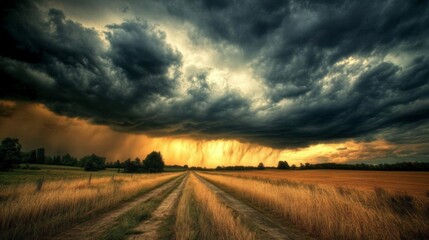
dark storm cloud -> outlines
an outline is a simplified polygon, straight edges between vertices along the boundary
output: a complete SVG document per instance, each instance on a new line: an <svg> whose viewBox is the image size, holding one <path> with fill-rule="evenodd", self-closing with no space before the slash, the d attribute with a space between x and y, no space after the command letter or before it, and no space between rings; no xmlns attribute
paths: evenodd
<svg viewBox="0 0 429 240"><path fill-rule="evenodd" d="M251 1L189 1L185 5L181 1L167 2L169 12L197 26L197 33L191 34L211 39L215 45L228 43L242 49L256 72L271 89L267 97L273 106L269 114L269 124L241 132L243 138L266 143L272 146L297 146L321 141L351 138L371 138L370 136L395 128L397 132L402 130L410 131L427 122L429 109L429 62L427 56L429 52L429 29L429 10L427 1ZM338 63L351 57L371 60L366 64L342 65ZM405 62L399 65L388 60L388 55L398 57ZM287 107L279 108L274 106L283 101L292 102ZM405 56L410 59L409 64L400 56ZM389 139L394 139L393 134Z"/></svg>
<svg viewBox="0 0 429 240"><path fill-rule="evenodd" d="M253 106L252 97L226 88L219 94L213 94L214 90L208 79L211 69L196 69L185 76L182 72L182 53L166 42L166 35L150 22L136 19L108 25L105 33L100 33L67 18L62 11L54 9L44 12L28 1L2 7L1 30L5 43L0 46L0 60L2 83L1 98L24 99L41 102L57 113L89 119L93 122L108 125L117 130L133 132L144 132L156 135L186 134L199 138L233 138L275 147L300 147L315 143L353 138L362 141L380 136L389 141L401 143L401 137L409 142L421 143L429 140L428 131L422 131L429 123L429 29L429 9L427 1L177 1L149 3L159 14L170 14L155 19L172 17L195 27L188 34L196 46L208 40L222 56L229 57L230 45L242 51L244 56L236 63L251 66L255 76L261 79L261 89L267 89L263 106ZM137 3L129 1L129 11L137 12Z"/></svg>
<svg viewBox="0 0 429 240"><path fill-rule="evenodd" d="M140 115L139 111L145 112L144 103L154 98L171 94L177 78L177 68L181 63L181 55L165 43L164 35L146 22L137 20L109 26L110 32L106 34L110 47L106 50L98 33L93 29L86 28L78 23L67 19L61 10L51 9L46 15L29 2L4 7L2 16L2 36L5 36L5 44L1 45L1 56L0 63L2 71L2 81L1 96L14 99L28 99L42 102L56 112L62 114L87 118L97 123L116 124L133 124ZM171 67L172 76L168 73ZM122 58L127 55L127 59Z"/></svg>
<svg viewBox="0 0 429 240"><path fill-rule="evenodd" d="M172 66L179 67L181 62L181 55L175 50L165 43L165 34L146 22L134 23L136 22L125 22L119 25L108 25L107 28L114 32L107 32L107 39L110 43L110 49L108 56L114 64L124 70L126 75L129 80L145 80L154 76L163 76L168 72L168 68ZM164 80L159 81L155 79L151 81L155 84L159 83L164 84L169 84ZM171 86L161 86L155 87L158 91Z"/></svg>

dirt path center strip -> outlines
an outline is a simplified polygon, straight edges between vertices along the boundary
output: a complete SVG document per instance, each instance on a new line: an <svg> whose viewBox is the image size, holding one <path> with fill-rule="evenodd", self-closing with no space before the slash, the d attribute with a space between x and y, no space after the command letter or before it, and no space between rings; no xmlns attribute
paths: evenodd
<svg viewBox="0 0 429 240"><path fill-rule="evenodd" d="M133 230L138 233L133 235L127 239L135 240L140 239L151 240L158 239L158 229L167 218L173 213L173 209L177 202L183 190L187 180L188 176L185 176L179 186L170 193L162 202L158 207L151 215L150 219L143 222Z"/></svg>

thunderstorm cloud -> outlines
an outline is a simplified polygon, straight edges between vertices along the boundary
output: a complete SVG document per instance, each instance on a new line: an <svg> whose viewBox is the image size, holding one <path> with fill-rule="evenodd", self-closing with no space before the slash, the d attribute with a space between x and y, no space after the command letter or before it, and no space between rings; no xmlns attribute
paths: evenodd
<svg viewBox="0 0 429 240"><path fill-rule="evenodd" d="M325 142L337 142L351 139L364 142L379 138L392 143L427 143L429 139L429 1L241 1L207 0L199 1L175 0L171 1L126 1L119 3L115 1L58 1L56 6L47 1L29 1L1 2L0 98L41 103L57 114L86 120L123 132L147 134L151 136L186 136L197 139L232 139L277 148L297 148ZM97 21L92 18L92 14L99 16ZM7 116L6 110L0 113Z"/></svg>

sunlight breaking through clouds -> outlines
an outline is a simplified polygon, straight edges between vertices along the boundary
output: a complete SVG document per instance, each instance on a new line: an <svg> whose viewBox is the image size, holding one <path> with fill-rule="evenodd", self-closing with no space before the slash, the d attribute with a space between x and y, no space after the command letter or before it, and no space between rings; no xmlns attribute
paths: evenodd
<svg viewBox="0 0 429 240"><path fill-rule="evenodd" d="M291 161L355 161L373 159L364 154L367 149L380 152L376 145L385 145L392 150L373 158L391 161L415 159L422 160L429 155L421 146L428 143L428 114L429 79L428 36L429 13L426 1L404 3L384 1L312 3L246 0L242 5L237 2L188 1L102 1L96 0L81 2L39 0L35 1L2 2L1 32L5 42L0 47L0 61L2 85L0 99L41 104L57 115L97 125L124 138L163 139L181 160L186 158L178 145L188 145L202 153L188 160L196 164L207 158L204 164L242 164L239 159L252 164L258 161L278 161L269 159L291 157ZM254 158L239 153L242 146L252 146ZM349 143L347 150L337 152L334 145ZM2 106L3 121L7 121L7 107ZM231 160L226 160L232 148L237 148ZM355 150L353 143L367 148ZM194 142L199 142L205 147L194 147ZM213 157L205 156L210 151Z"/></svg>

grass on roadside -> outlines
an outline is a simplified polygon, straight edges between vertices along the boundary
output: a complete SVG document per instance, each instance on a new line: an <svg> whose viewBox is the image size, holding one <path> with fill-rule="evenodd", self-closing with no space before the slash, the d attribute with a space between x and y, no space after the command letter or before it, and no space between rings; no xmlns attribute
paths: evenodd
<svg viewBox="0 0 429 240"><path fill-rule="evenodd" d="M66 166L53 165L35 164L30 164L29 167L31 169L25 169L27 165L21 164L25 168L19 168L4 172L0 172L0 185L13 185L36 182L38 180L42 178L47 181L57 181L74 180L84 178L88 178L90 175L94 178L107 177L115 175L115 177L124 176L130 176L130 174L121 173L117 173L117 169L107 168L107 169L94 172L84 171L83 168L78 167ZM31 168L40 168L40 170L34 170Z"/></svg>
<svg viewBox="0 0 429 240"><path fill-rule="evenodd" d="M232 211L222 204L213 192L193 175L191 175L178 206L176 221L176 239L182 240L187 239L233 239L242 240L255 239L255 233L242 225L240 219L234 217Z"/></svg>
<svg viewBox="0 0 429 240"><path fill-rule="evenodd" d="M168 216L167 217L163 223L162 223L157 232L159 240L169 240L176 239L175 234L175 229L176 215L174 214L172 214ZM176 201L175 206L173 209L177 209L177 205L178 203Z"/></svg>
<svg viewBox="0 0 429 240"><path fill-rule="evenodd" d="M174 228L175 230L175 239L180 240L194 240L198 239L198 230L199 228L197 220L200 213L195 200L193 191L192 186L188 179L178 203Z"/></svg>
<svg viewBox="0 0 429 240"><path fill-rule="evenodd" d="M126 201L131 199L152 189L180 175L182 173L169 173L167 174L128 176L123 176L112 178L106 177L91 179L80 179L64 181L46 181L37 186L29 183L16 185L2 186L0 193L0 239L41 239L47 236L54 235L65 230L72 224L77 223L113 208Z"/></svg>
<svg viewBox="0 0 429 240"><path fill-rule="evenodd" d="M379 189L375 192L362 191L326 186L293 183L275 184L271 182L256 178L255 179L199 173L203 177L213 183L225 189L237 197L245 199L258 209L263 209L290 221L304 230L321 239L426 239L429 235L429 218L427 214L428 206L422 199L406 195L390 195L386 192Z"/></svg>
<svg viewBox="0 0 429 240"><path fill-rule="evenodd" d="M21 167L8 171L0 171L0 185L12 185L35 182L42 178L48 181L57 181L72 180L84 178L88 178L90 175L94 178L107 177L131 176L132 175L139 176L149 174L147 173L123 173L121 168L119 174L117 168L106 168L105 170L93 171L84 171L82 167L41 164L20 164ZM166 166L164 169L165 172L183 172L187 170L185 168L170 166Z"/></svg>

